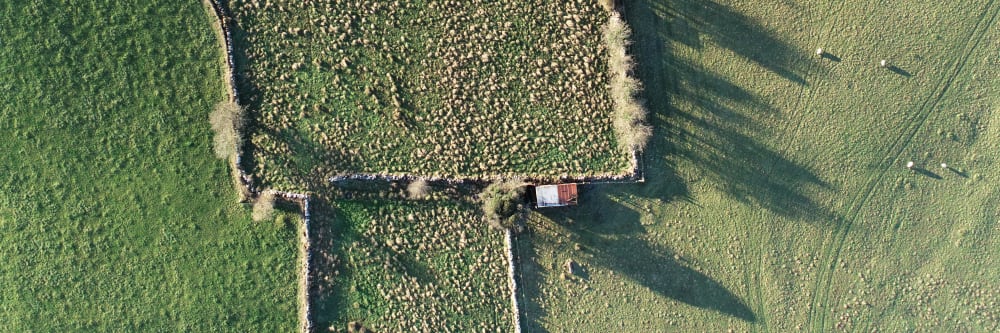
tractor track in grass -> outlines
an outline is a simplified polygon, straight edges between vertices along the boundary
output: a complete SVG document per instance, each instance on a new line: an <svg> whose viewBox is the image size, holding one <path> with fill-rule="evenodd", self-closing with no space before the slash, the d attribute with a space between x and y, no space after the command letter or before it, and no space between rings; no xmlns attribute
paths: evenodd
<svg viewBox="0 0 1000 333"><path fill-rule="evenodd" d="M820 11L819 17L831 19L825 19L821 32L813 36L812 44L817 45L828 36L833 34L833 30L840 23L842 15L839 14L844 10L845 4L841 2L836 4L834 8L828 8ZM810 87L801 91L794 105L795 110L799 110L803 100L808 101L812 101L814 92L821 87ZM807 323L811 323L816 315L817 307L817 295L815 287L813 291L808 297L812 297L806 318ZM797 137L803 127L801 120L793 129L793 137ZM803 109L801 114L806 114L812 112L814 104L808 102ZM789 140L782 149L781 153L787 153L792 147L794 140ZM823 242L819 244L820 249L828 245L825 238ZM818 282L821 272L816 272L816 279ZM823 61L831 62L833 61L824 57ZM836 229L830 234L836 234Z"/></svg>
<svg viewBox="0 0 1000 333"><path fill-rule="evenodd" d="M757 322L757 326L753 326L755 331L760 330L758 331L768 332L766 304L766 300L762 291L765 287L763 280L762 268L766 267L767 263L763 254L764 253L763 246L768 242L758 242L754 248L756 251L752 252L757 261L757 268L754 272L752 278L756 280L754 285L756 286L755 295L758 303L756 308L758 315L756 316ZM750 232L749 227L747 230L747 235L749 238ZM747 285L750 286L751 281L747 281Z"/></svg>
<svg viewBox="0 0 1000 333"><path fill-rule="evenodd" d="M824 81L816 83L816 71L807 66L807 70L803 74L803 78L807 83L798 87L798 93L790 109L793 117L807 114L812 112L813 104L804 104L804 101L810 101L817 90L825 86ZM832 8L825 8L812 15L805 16L810 19L814 16L823 18L823 25L820 32L811 36L811 45L820 45L825 36L830 35L841 20L840 14L845 6L843 3L834 3ZM768 264L761 253L765 252L762 247L767 242L762 242L752 254L758 257L758 268L752 278L756 279L758 308L760 315L758 325L752 327L752 331L769 332L766 322L764 307L765 303L762 291L765 287L761 270ZM791 137L797 137L803 127L803 121L791 122L782 129L784 133L793 133ZM793 149L794 140L787 140L777 152L788 155L789 150ZM817 63L816 67L829 69L830 65L825 63L833 61L824 57ZM745 282L747 286L753 285L751 279L751 274L747 271ZM810 61L814 54L808 51L806 61ZM807 315L810 320L813 316L814 306ZM751 229L747 228L748 236Z"/></svg>
<svg viewBox="0 0 1000 333"><path fill-rule="evenodd" d="M750 331L768 331L765 307L766 303L762 290L765 288L762 277L762 271L766 264L763 255L763 246L768 243L761 240L753 239L754 231L749 224L742 224L744 227L737 229L736 235L744 245L739 248L744 260L749 263L755 257L757 261L754 270L746 269L743 270L743 283L747 290L748 306L754 314L755 322L750 327ZM751 293L753 296L753 303L749 302ZM763 214L758 210L758 215ZM730 205L729 209L733 209Z"/></svg>
<svg viewBox="0 0 1000 333"><path fill-rule="evenodd" d="M976 40L972 48L965 55L961 66L964 67L969 58L985 37L987 31L996 24L997 20L1000 15L1000 6L998 6L992 10L994 10L993 14L989 20L989 23L982 29L983 31ZM878 314L877 318L884 318L889 310L890 309L894 308L902 294L898 292L893 295L892 299L888 302L888 306L884 307ZM995 0L989 2L984 11L983 16L985 16L990 9L989 7L993 6ZM888 243L893 244L896 239L896 235L894 231ZM868 321L869 325L865 327L864 331L870 330L871 324L872 321ZM984 239L990 239L991 235L987 235ZM975 29L979 29L980 25L978 23ZM981 16L979 23L983 22Z"/></svg>
<svg viewBox="0 0 1000 333"><path fill-rule="evenodd" d="M817 16L826 18L829 17L833 19L833 23L829 25L828 20L824 20L823 32L812 37L812 44L817 46L824 35L830 34L830 30L839 22L840 14L844 6L844 3L839 3L834 9L821 11L821 13L825 13L830 15L816 14ZM802 105L803 100L808 101L812 99L813 94L819 87L812 86L808 85L801 85L795 101L792 105L792 110L798 115L798 111ZM802 122L795 122L795 126L786 126L785 132L791 131L796 138L802 126ZM813 78L815 73L807 70L804 75L803 79L808 83L810 78ZM788 141L779 152L787 152L791 147L793 141ZM830 60L823 58L817 66L825 66L822 62ZM812 107L807 107L802 110L805 113L810 111ZM814 54L808 53L807 57L812 57Z"/></svg>
<svg viewBox="0 0 1000 333"><path fill-rule="evenodd" d="M936 108L955 80L964 68L972 54L981 43L990 27L994 25L998 16L998 12L994 5L995 0L991 0L986 5L968 37L961 56L947 75L938 82L932 94L928 96L920 106L918 111L908 123L907 129L893 141L883 162L883 169L866 184L863 194L854 198L845 218L841 220L834 232L834 238L830 247L824 250L825 265L819 266L827 268L819 272L813 294L814 300L810 307L810 321L814 331L823 331L827 315L826 311L819 311L818 308L829 301L829 296L837 261L851 227L888 172L899 159L903 152L926 122L932 112Z"/></svg>

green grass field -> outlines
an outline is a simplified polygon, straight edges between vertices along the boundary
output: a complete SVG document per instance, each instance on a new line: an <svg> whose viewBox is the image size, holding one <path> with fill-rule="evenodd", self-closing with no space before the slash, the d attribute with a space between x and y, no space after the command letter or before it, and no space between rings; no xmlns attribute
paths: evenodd
<svg viewBox="0 0 1000 333"><path fill-rule="evenodd" d="M296 330L296 245L295 226L250 222L249 211L239 204L225 163L212 156L208 115L215 103L225 98L220 72L221 51L210 24L210 16L200 2L142 1L0 1L0 152L0 322L0 331L289 331Z"/></svg>
<svg viewBox="0 0 1000 333"><path fill-rule="evenodd" d="M997 264L1000 185L1000 106L998 4L994 1L929 2L925 1L880 2L644 0L627 2L626 16L635 31L635 52L656 131L645 156L647 184L586 187L578 208L542 211L532 216L530 233L522 237L526 327L528 331L640 331L652 329L679 331L994 331L1000 328L1000 268ZM566 259L579 261L584 271L565 280L561 275ZM879 68L880 59L888 59L895 67ZM818 46L829 52L825 58L814 55ZM916 163L913 172L904 168L908 160Z"/></svg>
<svg viewBox="0 0 1000 333"><path fill-rule="evenodd" d="M356 194L349 198L339 198L332 207L320 203L315 206L313 225L314 247L318 252L314 257L314 276L313 309L315 326L320 330L346 331L350 322L357 322L377 332L434 331L447 328L451 331L509 331L512 318L507 280L507 263L502 232L488 227L473 203L453 197L440 195L445 189L438 189L438 196L422 200L407 200L388 190Z"/></svg>
<svg viewBox="0 0 1000 333"><path fill-rule="evenodd" d="M607 52L602 41L602 27L610 17L597 1L575 2L540 0L523 2L471 1L448 3L433 1L358 1L343 3L239 0L231 2L239 28L235 34L245 105L252 110L259 129L252 134L256 174L277 188L304 188L305 179L360 173L456 178L531 176L548 178L621 175L630 173L630 154L618 147L613 128Z"/></svg>

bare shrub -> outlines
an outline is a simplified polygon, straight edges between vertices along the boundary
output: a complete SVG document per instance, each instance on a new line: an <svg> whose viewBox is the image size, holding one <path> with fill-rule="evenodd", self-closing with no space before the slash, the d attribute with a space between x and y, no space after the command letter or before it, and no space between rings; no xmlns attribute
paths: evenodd
<svg viewBox="0 0 1000 333"><path fill-rule="evenodd" d="M610 12L614 10L615 8L615 4L616 0L598 0L599 4L606 10Z"/></svg>
<svg viewBox="0 0 1000 333"><path fill-rule="evenodd" d="M261 193L255 201L254 200L252 215L252 219L257 222L265 221L270 219L273 217L274 207L276 196L274 192L269 190L261 191Z"/></svg>
<svg viewBox="0 0 1000 333"><path fill-rule="evenodd" d="M407 192L410 199L422 199L426 197L430 192L430 187L427 181L423 179L417 179L409 184L407 187Z"/></svg>
<svg viewBox="0 0 1000 333"><path fill-rule="evenodd" d="M635 64L633 58L626 52L630 42L631 32L619 13L613 12L604 30L604 38L609 54L609 69L612 99L614 104L613 125L621 148L628 151L635 150L643 150L652 133L652 129L644 123L647 112L644 105L636 99L636 95L642 90L641 83L631 75Z"/></svg>
<svg viewBox="0 0 1000 333"><path fill-rule="evenodd" d="M238 146L241 141L240 129L243 124L243 111L241 107L234 102L228 101L218 103L210 116L210 121L212 129L215 134L214 139L214 151L216 156L221 159L226 159L236 156Z"/></svg>
<svg viewBox="0 0 1000 333"><path fill-rule="evenodd" d="M515 225L520 214L525 208L521 200L524 191L527 184L520 180L510 180L508 181L494 183L488 186L483 192L480 199L482 201L485 221L492 227L499 229L511 228Z"/></svg>

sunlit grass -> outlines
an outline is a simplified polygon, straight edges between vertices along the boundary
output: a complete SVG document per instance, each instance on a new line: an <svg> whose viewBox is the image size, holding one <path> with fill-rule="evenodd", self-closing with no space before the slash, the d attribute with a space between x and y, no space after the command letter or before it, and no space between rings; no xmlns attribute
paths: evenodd
<svg viewBox="0 0 1000 333"><path fill-rule="evenodd" d="M0 3L0 118L0 171L0 331L290 331L296 329L295 271L296 259L294 227L269 223L251 223L248 210L239 205L225 163L214 159L208 116L215 104L225 98L220 77L220 50L211 29L209 14L200 2L108 1L9 1Z"/></svg>

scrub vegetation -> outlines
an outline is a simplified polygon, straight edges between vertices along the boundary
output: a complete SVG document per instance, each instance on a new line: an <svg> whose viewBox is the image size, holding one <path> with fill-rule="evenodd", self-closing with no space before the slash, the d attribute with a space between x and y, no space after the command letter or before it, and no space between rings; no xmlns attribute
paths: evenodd
<svg viewBox="0 0 1000 333"><path fill-rule="evenodd" d="M212 129L215 135L213 140L216 157L227 160L234 159L237 153L238 146L242 141L240 130L245 122L242 109L234 102L225 101L218 103L209 118Z"/></svg>
<svg viewBox="0 0 1000 333"><path fill-rule="evenodd" d="M377 332L400 331L435 331L447 328L452 331L510 331L512 316L509 300L510 291L507 282L507 265L502 232L486 227L481 220L481 213L476 205L457 196L454 188L436 189L421 200L410 200L403 186L391 185L378 190L355 191L346 196L328 200L335 205L319 204L314 214L314 247L318 252L315 257L313 309L316 327L341 332L358 325Z"/></svg>
<svg viewBox="0 0 1000 333"><path fill-rule="evenodd" d="M523 197L526 187L529 184L519 180L509 180L511 181L496 182L486 187L480 195L480 199L483 209L483 219L490 226L498 230L515 227L515 225L525 212L526 206Z"/></svg>
<svg viewBox="0 0 1000 333"><path fill-rule="evenodd" d="M640 129L641 111L615 121L616 102L611 93L612 77L620 82L630 63L619 61L616 69L609 68L609 58L625 56L622 48L610 52L602 34L612 14L596 1L367 1L329 2L248 0L231 2L239 27L236 33L246 104L255 110L260 129L252 135L256 173L277 188L305 187L306 178L330 177L345 173L387 174L453 178L512 178L519 175L545 178L624 175L631 172L630 151L619 147L615 129ZM621 146L640 146L637 134ZM629 87L618 95L629 96L635 87Z"/></svg>

